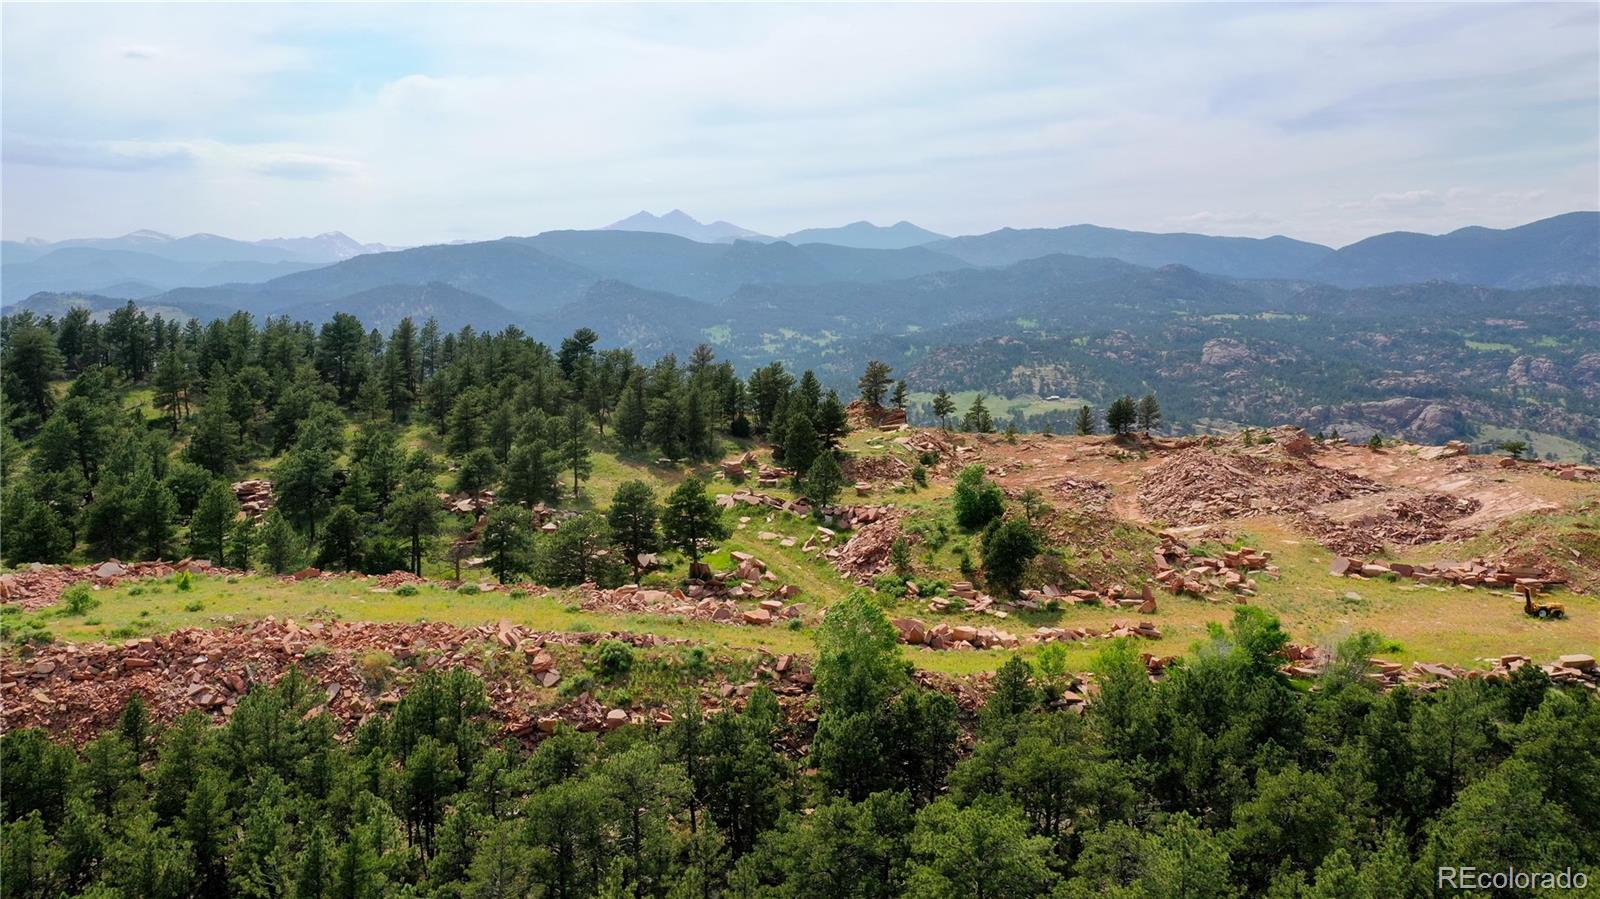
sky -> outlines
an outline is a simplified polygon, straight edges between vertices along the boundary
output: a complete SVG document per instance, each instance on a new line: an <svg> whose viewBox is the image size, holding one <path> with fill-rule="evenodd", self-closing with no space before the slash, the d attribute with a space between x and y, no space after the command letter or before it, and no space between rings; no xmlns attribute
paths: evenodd
<svg viewBox="0 0 1600 899"><path fill-rule="evenodd" d="M341 230L360 240L406 245L600 226L642 209L726 220L769 235L866 219L885 225L904 219L946 234L1086 223L1143 230L1296 237L1340 246L1381 231L1511 226L1566 211L1600 208L1600 4L1322 5L401 5L98 5L6 3L0 7L0 229L7 239L111 236L142 229L254 239Z"/></svg>

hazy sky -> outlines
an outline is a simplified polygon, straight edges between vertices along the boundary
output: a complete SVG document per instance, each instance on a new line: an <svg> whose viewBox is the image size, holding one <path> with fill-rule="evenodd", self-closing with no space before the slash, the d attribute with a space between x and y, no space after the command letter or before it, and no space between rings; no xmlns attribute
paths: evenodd
<svg viewBox="0 0 1600 899"><path fill-rule="evenodd" d="M598 226L643 208L725 219L768 234L864 219L886 224L905 218L947 234L1085 222L1140 229L1299 237L1338 245L1387 229L1442 231L1472 223L1505 226L1600 203L1600 5L742 6L6 5L3 9L3 230L6 238L115 235L139 228L260 238L342 230L361 240L406 244Z"/></svg>

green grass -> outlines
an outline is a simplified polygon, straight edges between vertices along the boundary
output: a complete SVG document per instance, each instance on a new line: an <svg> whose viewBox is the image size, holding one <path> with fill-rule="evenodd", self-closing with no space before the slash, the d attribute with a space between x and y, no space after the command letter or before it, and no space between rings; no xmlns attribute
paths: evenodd
<svg viewBox="0 0 1600 899"><path fill-rule="evenodd" d="M985 394L985 405L996 420L1002 422L1010 417L1015 410L1025 416L1056 412L1074 412L1087 403L1083 400L1071 397L1050 400L1037 396L1002 397ZM956 425L980 391L963 391L951 394L956 403L956 411L952 416L952 426ZM931 404L934 394L923 392L909 394L909 403L914 404Z"/></svg>
<svg viewBox="0 0 1600 899"><path fill-rule="evenodd" d="M1528 451L1525 456L1542 459L1551 453L1559 461L1579 461L1592 451L1580 443L1550 433L1508 428L1491 425L1479 425L1475 442L1497 443L1521 439L1529 444Z"/></svg>
<svg viewBox="0 0 1600 899"><path fill-rule="evenodd" d="M1515 352L1518 348L1513 344L1498 342L1479 341L1471 339L1465 339L1464 343L1467 348L1480 351L1495 352Z"/></svg>

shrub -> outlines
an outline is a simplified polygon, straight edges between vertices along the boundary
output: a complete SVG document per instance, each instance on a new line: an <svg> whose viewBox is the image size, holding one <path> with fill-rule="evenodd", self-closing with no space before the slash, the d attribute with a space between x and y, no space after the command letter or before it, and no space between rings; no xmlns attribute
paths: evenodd
<svg viewBox="0 0 1600 899"><path fill-rule="evenodd" d="M514 588L508 592L508 596L512 599L522 599L528 597L528 592L521 588Z"/></svg>
<svg viewBox="0 0 1600 899"><path fill-rule="evenodd" d="M184 606L184 609L189 612L201 612L204 608L204 603L200 600L196 599L191 601Z"/></svg>
<svg viewBox="0 0 1600 899"><path fill-rule="evenodd" d="M711 669L707 652L704 647L694 646L685 649L682 653L680 659L680 665L685 674L695 680L702 679L710 673Z"/></svg>
<svg viewBox="0 0 1600 899"><path fill-rule="evenodd" d="M417 586L413 584L408 583L398 586L394 591L395 595L406 597L416 596L420 592Z"/></svg>
<svg viewBox="0 0 1600 899"><path fill-rule="evenodd" d="M181 592L187 592L193 589L194 579L190 572L183 571L178 573L175 579L176 589Z"/></svg>
<svg viewBox="0 0 1600 899"><path fill-rule="evenodd" d="M927 468L919 461L911 470L910 476L913 483L919 487L926 487L928 482L927 477Z"/></svg>
<svg viewBox="0 0 1600 899"><path fill-rule="evenodd" d="M88 584L80 582L72 585L65 590L61 597L62 614L66 616L82 616L100 605L99 600L93 596Z"/></svg>
<svg viewBox="0 0 1600 899"><path fill-rule="evenodd" d="M958 525L964 529L971 531L981 530L991 522L1001 517L1004 512L1004 495L999 487L986 479L984 467L980 464L973 464L964 468L958 478L953 495L953 504Z"/></svg>
<svg viewBox="0 0 1600 899"><path fill-rule="evenodd" d="M596 655L596 665L601 677L609 681L615 681L626 677L632 670L634 663L634 655L632 647L625 643L615 640L607 640L599 645Z"/></svg>
<svg viewBox="0 0 1600 899"><path fill-rule="evenodd" d="M381 651L369 651L359 658L358 665L363 682L370 692L380 692L389 682L392 675L391 669L396 661L391 654Z"/></svg>
<svg viewBox="0 0 1600 899"><path fill-rule="evenodd" d="M477 584L463 584L457 588L457 593L461 595L478 595L481 591Z"/></svg>

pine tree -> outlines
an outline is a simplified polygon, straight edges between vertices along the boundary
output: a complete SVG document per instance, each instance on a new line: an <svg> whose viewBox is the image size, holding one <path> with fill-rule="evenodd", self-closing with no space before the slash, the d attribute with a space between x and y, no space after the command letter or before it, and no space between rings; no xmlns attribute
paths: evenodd
<svg viewBox="0 0 1600 899"><path fill-rule="evenodd" d="M146 559L158 559L166 557L172 543L175 519L177 514L177 502L172 492L163 482L156 480L146 467L142 467L130 483L130 490L134 493L135 521Z"/></svg>
<svg viewBox="0 0 1600 899"><path fill-rule="evenodd" d="M317 525L333 488L334 466L331 453L302 438L277 467L275 487L279 508L305 528L308 534L308 545L315 545Z"/></svg>
<svg viewBox="0 0 1600 899"><path fill-rule="evenodd" d="M230 531L227 546L227 557L224 564L238 569L248 569L255 557L257 542L257 527L254 521L245 519L237 522Z"/></svg>
<svg viewBox="0 0 1600 899"><path fill-rule="evenodd" d="M963 418L962 425L962 430L969 432L982 433L992 433L994 429L993 419L985 403L985 396L981 393L974 397L973 401Z"/></svg>
<svg viewBox="0 0 1600 899"><path fill-rule="evenodd" d="M385 521L396 536L409 541L412 572L420 576L424 541L437 533L439 526L439 505L430 488L429 479L424 475L414 475L406 479L399 492L385 510Z"/></svg>
<svg viewBox="0 0 1600 899"><path fill-rule="evenodd" d="M602 587L616 587L624 576L623 562L611 548L612 538L606 519L593 512L585 512L562 521L557 531L541 539L535 557L534 569L540 583L558 586L572 586L592 581Z"/></svg>
<svg viewBox="0 0 1600 899"><path fill-rule="evenodd" d="M587 416L581 404L571 403L560 420L557 449L563 468L571 472L574 503L579 498L580 480L586 479L592 472L593 466L588 442L589 426Z"/></svg>
<svg viewBox="0 0 1600 899"><path fill-rule="evenodd" d="M187 459L222 477L230 476L237 454L237 426L228 416L222 404L208 401L191 420L191 433L185 453Z"/></svg>
<svg viewBox="0 0 1600 899"><path fill-rule="evenodd" d="M513 505L499 504L491 509L478 549L489 559L490 568L501 583L529 570L532 560L534 523L532 515L528 510Z"/></svg>
<svg viewBox="0 0 1600 899"><path fill-rule="evenodd" d="M948 430L948 419L956 410L956 404L954 398L942 387L935 396L932 402L932 412L939 419L941 428Z"/></svg>
<svg viewBox="0 0 1600 899"><path fill-rule="evenodd" d="M56 514L43 502L38 499L29 484L13 481L0 508L0 531L5 537L0 543L6 563L14 565L26 562L41 562L50 563L64 561L73 548Z"/></svg>
<svg viewBox="0 0 1600 899"><path fill-rule="evenodd" d="M1087 403L1078 408L1075 423L1075 431L1080 436L1088 436L1095 433L1095 423L1093 413Z"/></svg>
<svg viewBox="0 0 1600 899"><path fill-rule="evenodd" d="M985 531L982 540L983 560L987 582L997 593L1016 594L1028 565L1040 550L1039 541L1033 529L1025 519L1011 518L992 522Z"/></svg>
<svg viewBox="0 0 1600 899"><path fill-rule="evenodd" d="M1108 429L1111 433L1120 436L1129 433L1135 425L1137 417L1137 409L1135 403L1131 397L1126 394L1110 403L1105 416Z"/></svg>
<svg viewBox="0 0 1600 899"><path fill-rule="evenodd" d="M830 390L819 407L815 423L815 430L824 447L832 449L838 447L849 431L848 418L847 413L836 392Z"/></svg>
<svg viewBox="0 0 1600 899"><path fill-rule="evenodd" d="M641 374L635 373L629 379L623 390L614 412L615 432L618 438L627 449L637 448L642 443L647 421L643 379Z"/></svg>
<svg viewBox="0 0 1600 899"><path fill-rule="evenodd" d="M896 382L891 396L891 403L893 408L900 411L906 411L909 395L907 382L903 379Z"/></svg>
<svg viewBox="0 0 1600 899"><path fill-rule="evenodd" d="M319 542L318 559L319 564L354 571L358 566L359 549L362 538L362 524L359 514L349 505L342 503L334 507L327 519Z"/></svg>
<svg viewBox="0 0 1600 899"><path fill-rule="evenodd" d="M1161 418L1161 412L1159 404L1154 393L1148 393L1138 401L1137 410L1137 420L1139 429L1148 434L1160 425Z"/></svg>
<svg viewBox="0 0 1600 899"><path fill-rule="evenodd" d="M297 556L295 536L291 526L279 509L273 508L268 511L264 517L260 532L261 558L262 563L275 574L282 574L288 571L295 563Z"/></svg>
<svg viewBox="0 0 1600 899"><path fill-rule="evenodd" d="M866 368L858 383L861 399L867 407L880 407L891 382L891 368L887 363L877 360L868 361Z"/></svg>
<svg viewBox="0 0 1600 899"><path fill-rule="evenodd" d="M801 410L793 409L790 413L783 443L785 465L795 472L796 480L802 478L822 449L811 419Z"/></svg>
<svg viewBox="0 0 1600 899"><path fill-rule="evenodd" d="M641 554L657 552L661 544L658 523L659 511L653 493L645 482L634 480L620 485L613 497L607 516L614 544L624 556L637 578L642 570L638 560Z"/></svg>
<svg viewBox="0 0 1600 899"><path fill-rule="evenodd" d="M229 484L223 481L216 481L202 497L190 522L190 550L193 555L211 559L220 565L226 558L226 540L230 529L239 510L238 502Z"/></svg>
<svg viewBox="0 0 1600 899"><path fill-rule="evenodd" d="M832 451L824 449L810 467L804 481L804 488L807 496L820 506L830 506L836 501L844 486L844 475Z"/></svg>
<svg viewBox="0 0 1600 899"><path fill-rule="evenodd" d="M554 456L540 438L530 438L513 446L508 461L503 492L504 498L512 502L523 503L531 506L540 503L554 503L559 493L557 482L559 473Z"/></svg>
<svg viewBox="0 0 1600 899"><path fill-rule="evenodd" d="M185 362L179 355L176 349L167 349L157 366L154 379L154 402L156 407L166 413L172 433L176 434L180 423L188 408L189 375Z"/></svg>
<svg viewBox="0 0 1600 899"><path fill-rule="evenodd" d="M692 477L687 479L669 495L661 517L662 530L668 544L690 556L691 560L698 561L706 542L725 538L729 532L715 503L707 494L704 483L697 478Z"/></svg>

